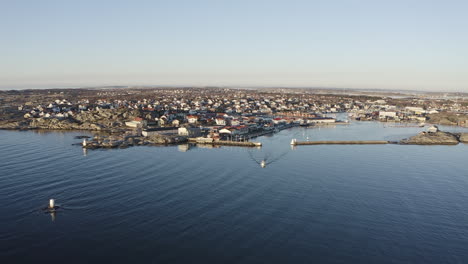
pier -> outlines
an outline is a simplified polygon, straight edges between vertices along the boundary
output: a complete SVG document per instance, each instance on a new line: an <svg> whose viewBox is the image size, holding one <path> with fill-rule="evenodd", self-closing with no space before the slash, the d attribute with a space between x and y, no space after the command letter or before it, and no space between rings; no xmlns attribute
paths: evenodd
<svg viewBox="0 0 468 264"><path fill-rule="evenodd" d="M213 142L209 144L218 145L235 146L253 147L259 147L263 145L259 142L252 142L248 141L244 142L230 141L213 141Z"/></svg>
<svg viewBox="0 0 468 264"><path fill-rule="evenodd" d="M210 138L189 138L189 142L191 143L204 144L218 145L233 146L253 147L259 147L263 145L259 142L241 141L234 141L216 140L216 141Z"/></svg>

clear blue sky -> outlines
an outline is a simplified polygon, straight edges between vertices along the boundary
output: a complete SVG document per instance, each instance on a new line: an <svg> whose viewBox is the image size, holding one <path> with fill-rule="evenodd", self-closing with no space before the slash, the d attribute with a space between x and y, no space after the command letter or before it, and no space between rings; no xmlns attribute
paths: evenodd
<svg viewBox="0 0 468 264"><path fill-rule="evenodd" d="M227 1L179 0L152 1L48 0L0 0L0 89L23 88L70 87L97 85L144 85L148 84L195 85L307 86L316 87L384 88L453 91L468 91L468 1L372 0L277 1L235 0Z"/></svg>

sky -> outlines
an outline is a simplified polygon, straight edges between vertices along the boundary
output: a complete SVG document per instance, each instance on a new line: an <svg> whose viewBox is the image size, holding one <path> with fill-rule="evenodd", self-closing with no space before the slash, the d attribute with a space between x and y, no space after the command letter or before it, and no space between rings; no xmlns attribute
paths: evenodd
<svg viewBox="0 0 468 264"><path fill-rule="evenodd" d="M0 0L0 89L46 88L121 85L263 86L286 87L322 87L379 89L401 89L468 92L468 1L440 0L436 1L426 0L326 0L322 1L306 0L265 1L259 0L212 0L128 1L110 0L59 0L55 1L43 0Z"/></svg>

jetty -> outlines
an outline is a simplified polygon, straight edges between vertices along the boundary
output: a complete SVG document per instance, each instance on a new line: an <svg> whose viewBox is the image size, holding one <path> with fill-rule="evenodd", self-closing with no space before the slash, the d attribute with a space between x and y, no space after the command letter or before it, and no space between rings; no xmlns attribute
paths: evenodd
<svg viewBox="0 0 468 264"><path fill-rule="evenodd" d="M397 142L386 141L382 140L362 140L342 141L298 141L294 138L291 142L291 145L295 146L300 145L356 145L377 144L396 144Z"/></svg>

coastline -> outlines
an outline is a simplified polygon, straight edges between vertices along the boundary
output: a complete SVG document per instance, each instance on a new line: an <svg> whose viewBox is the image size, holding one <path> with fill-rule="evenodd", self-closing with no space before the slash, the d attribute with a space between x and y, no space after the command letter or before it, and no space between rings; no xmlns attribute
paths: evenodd
<svg viewBox="0 0 468 264"><path fill-rule="evenodd" d="M10 128L0 127L0 130L19 131L36 131L41 133L54 132L78 132L89 133L93 137L82 136L82 138L89 137L89 140L85 139L88 144L78 143L72 144L84 147L86 149L113 148L126 148L134 146L152 146L175 145L190 143L193 144L200 144L232 146L238 146L257 147L261 145L260 143L251 142L214 140L206 142L185 136L169 135L161 135L159 134L145 137L138 133L138 130L127 128L113 128L100 130L68 128L52 129L34 127ZM468 133L464 132L456 132L452 133L448 132L437 131L436 133L422 132L414 136L396 141L376 140L377 141L367 140L341 140L301 141L297 141L293 146L304 145L347 145L370 144L387 144L410 145L456 145L460 143L468 144ZM251 138L272 134L279 131L266 131L259 133L252 133ZM284 126L281 130L294 127L299 126ZM368 121L377 123L379 121ZM330 126L334 124L328 124L325 126ZM410 126L401 126L405 128ZM406 122L403 124L411 124ZM320 125L315 127L322 127Z"/></svg>

